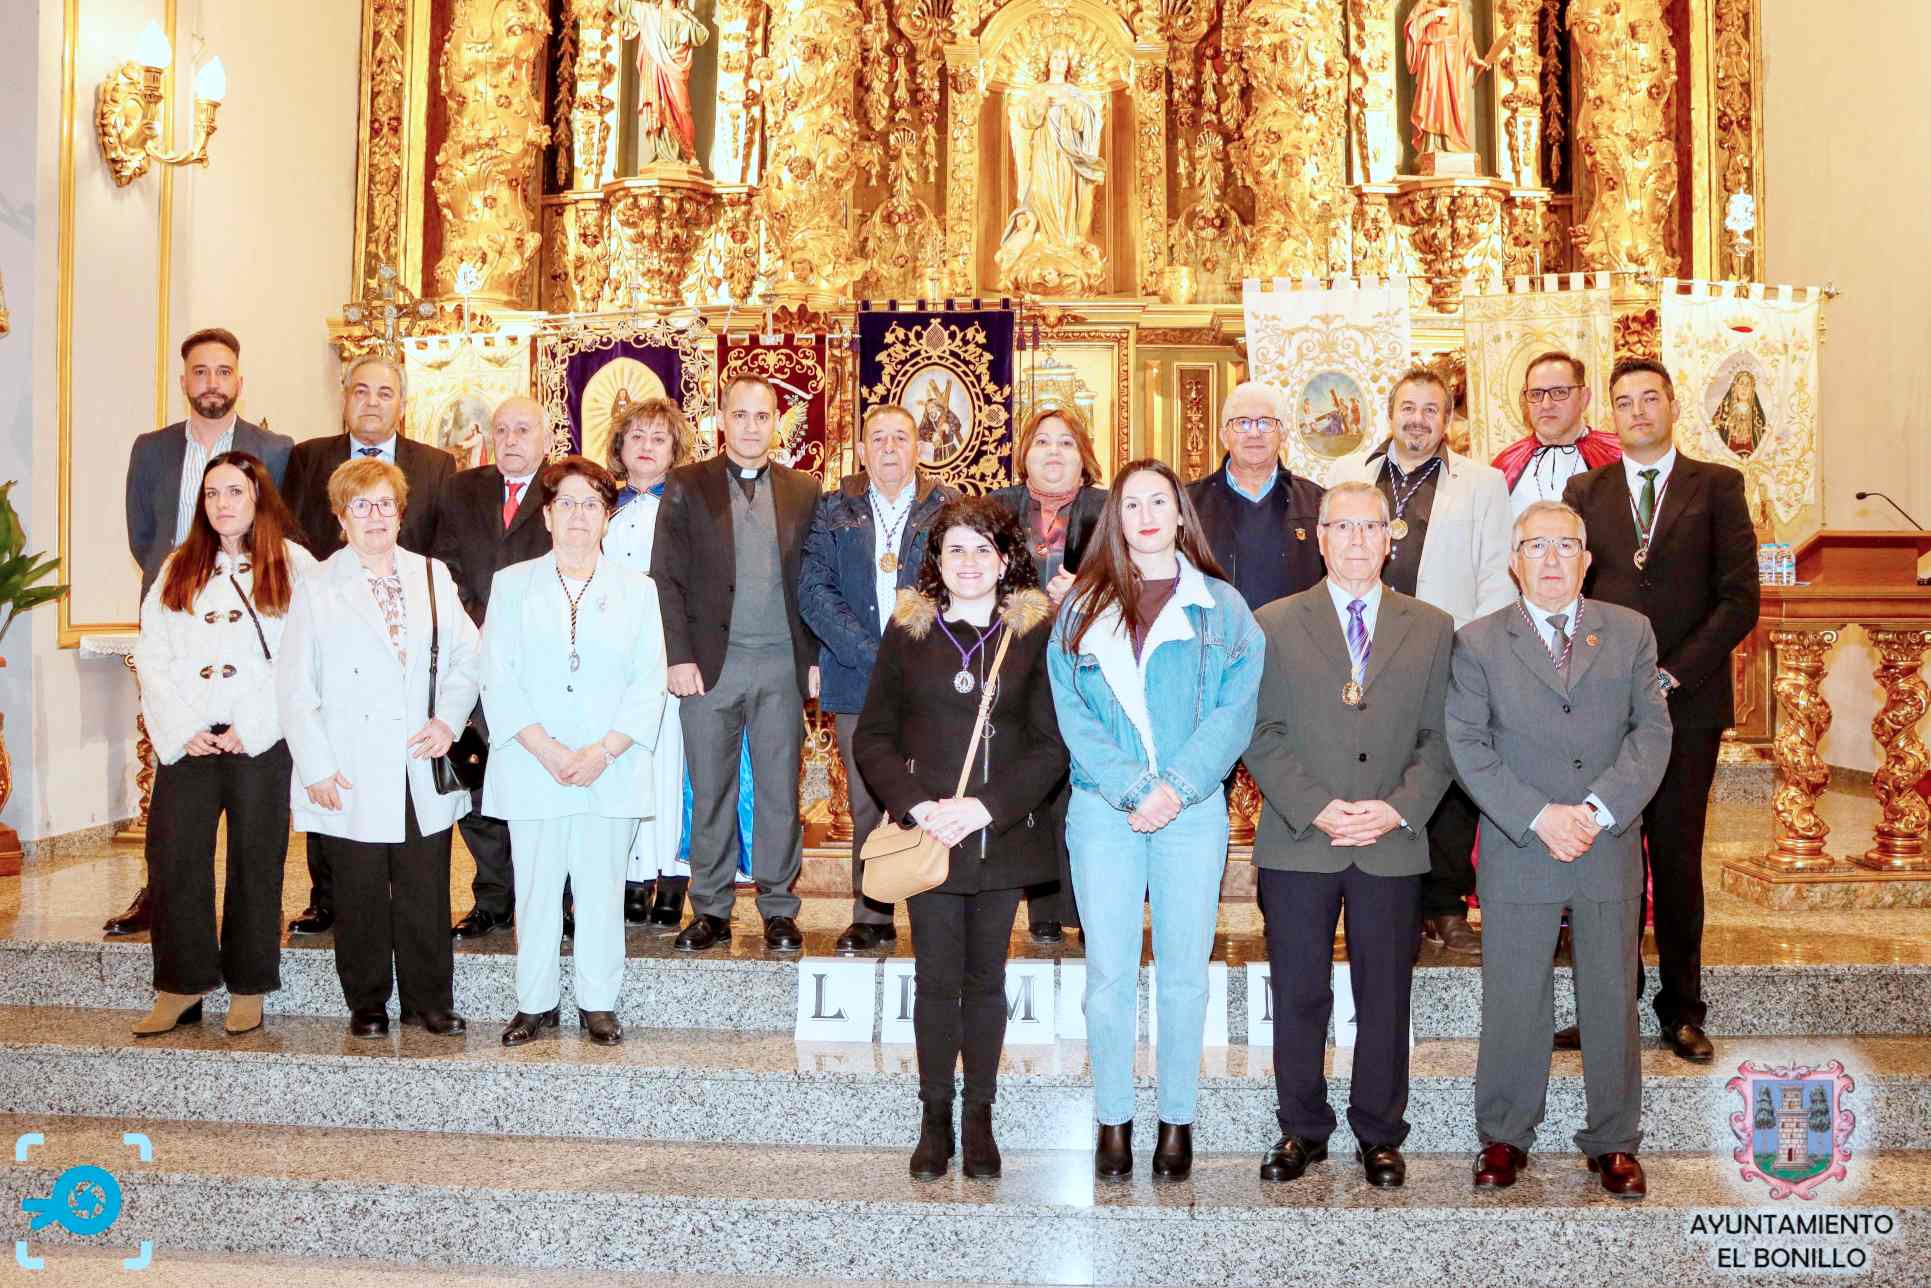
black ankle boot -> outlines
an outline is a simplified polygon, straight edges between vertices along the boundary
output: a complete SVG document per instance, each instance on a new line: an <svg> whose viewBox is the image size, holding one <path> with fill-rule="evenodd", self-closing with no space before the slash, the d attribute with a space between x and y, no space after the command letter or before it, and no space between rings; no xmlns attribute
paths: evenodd
<svg viewBox="0 0 1931 1288"><path fill-rule="evenodd" d="M952 1103L948 1101L940 1104L924 1103L920 1138L910 1160L910 1174L914 1179L928 1181L941 1179L946 1173L954 1148Z"/></svg>
<svg viewBox="0 0 1931 1288"><path fill-rule="evenodd" d="M1161 1120L1158 1130L1158 1137L1152 1161L1152 1172L1157 1180L1182 1180L1190 1174L1192 1159L1191 1125L1171 1124Z"/></svg>
<svg viewBox="0 0 1931 1288"><path fill-rule="evenodd" d="M968 1103L964 1106L962 1130L964 1157L962 1171L967 1178L998 1178L1001 1173L1001 1158L992 1127L992 1105Z"/></svg>
<svg viewBox="0 0 1931 1288"><path fill-rule="evenodd" d="M1103 1125L1099 1127L1095 1156L1095 1174L1103 1178L1121 1178L1130 1175L1132 1168L1132 1154L1131 1147L1132 1125L1131 1121L1117 1125Z"/></svg>

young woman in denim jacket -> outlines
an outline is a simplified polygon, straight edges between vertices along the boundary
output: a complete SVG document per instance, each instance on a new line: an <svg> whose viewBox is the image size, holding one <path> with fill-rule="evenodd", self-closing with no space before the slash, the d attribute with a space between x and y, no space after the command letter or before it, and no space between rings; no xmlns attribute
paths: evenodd
<svg viewBox="0 0 1931 1288"><path fill-rule="evenodd" d="M1188 1175L1205 1016L1208 968L1228 839L1228 820L1222 784L1252 736L1265 643L1251 613L1212 557L1193 507L1173 470L1156 460L1139 460L1121 469L1047 655L1060 725L1071 760L1067 839L1087 950L1086 1015L1099 1133L1095 1167L1101 1178L1130 1174L1136 1005L1143 902L1150 898L1159 1018L1156 1058L1160 1128L1152 1166L1157 1180Z"/></svg>

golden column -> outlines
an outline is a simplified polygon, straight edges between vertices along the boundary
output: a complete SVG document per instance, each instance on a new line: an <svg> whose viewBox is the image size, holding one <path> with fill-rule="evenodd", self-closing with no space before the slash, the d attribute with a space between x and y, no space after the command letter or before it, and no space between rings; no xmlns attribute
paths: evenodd
<svg viewBox="0 0 1931 1288"><path fill-rule="evenodd" d="M944 223L945 245L943 286L945 291L967 296L975 291L977 274L978 163L980 134L979 123L985 96L979 77L980 45L976 39L961 38L945 46L944 54L949 84L948 158Z"/></svg>
<svg viewBox="0 0 1931 1288"><path fill-rule="evenodd" d="M434 271L434 293L453 295L458 268L473 264L483 276L476 300L516 308L533 308L537 301L535 273L542 152L550 137L543 108L544 60L550 25L545 6L535 0L455 0L449 35L441 58L440 87L447 104L448 132L437 153L433 189L443 220L443 249Z"/></svg>
<svg viewBox="0 0 1931 1288"><path fill-rule="evenodd" d="M1916 727L1931 705L1922 671L1924 656L1931 643L1931 630L1866 627L1867 636L1879 659L1875 676L1887 699L1873 720L1872 731L1884 757L1873 778L1873 792L1882 810L1873 847L1855 860L1861 866L1887 872L1920 872L1931 868L1925 854L1926 825L1931 822L1931 809L1916 788L1931 764L1924 742L1917 736Z"/></svg>
<svg viewBox="0 0 1931 1288"><path fill-rule="evenodd" d="M1255 217L1248 272L1262 278L1328 273L1337 233L1346 229L1346 114L1349 73L1342 37L1345 30L1342 0L1254 0L1240 16L1240 39L1229 46L1239 49L1251 88L1249 114L1234 154L1235 164L1255 195Z"/></svg>
<svg viewBox="0 0 1931 1288"><path fill-rule="evenodd" d="M1576 59L1576 142L1593 196L1588 212L1572 232L1584 269L1630 269L1666 275L1677 271L1679 261L1672 231L1679 180L1675 156L1674 86L1677 60L1663 0L1572 0L1567 17Z"/></svg>
<svg viewBox="0 0 1931 1288"><path fill-rule="evenodd" d="M850 197L857 184L856 160L861 13L855 0L785 0L773 8L769 82L765 97L770 155L762 186L770 231L781 267L773 296L789 302L842 300L866 267L856 252L849 217Z"/></svg>
<svg viewBox="0 0 1931 1288"><path fill-rule="evenodd" d="M1775 840L1765 866L1789 872L1829 869L1835 864L1824 848L1830 827L1816 812L1816 800L1828 785L1829 769L1818 754L1818 744L1831 723L1832 713L1819 688L1828 650L1838 641L1840 628L1771 629L1769 636L1778 656L1774 690L1779 710L1775 743L1776 784L1773 796Z"/></svg>

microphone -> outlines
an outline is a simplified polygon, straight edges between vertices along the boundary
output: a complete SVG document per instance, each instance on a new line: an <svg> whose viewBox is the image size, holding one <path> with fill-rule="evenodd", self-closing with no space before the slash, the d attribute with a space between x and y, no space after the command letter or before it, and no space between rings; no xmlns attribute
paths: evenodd
<svg viewBox="0 0 1931 1288"><path fill-rule="evenodd" d="M1919 523L1895 501L1883 492L1875 491L1857 491L1854 498L1861 501L1875 496L1885 501L1910 524L1913 529L1923 530L1923 525Z"/></svg>

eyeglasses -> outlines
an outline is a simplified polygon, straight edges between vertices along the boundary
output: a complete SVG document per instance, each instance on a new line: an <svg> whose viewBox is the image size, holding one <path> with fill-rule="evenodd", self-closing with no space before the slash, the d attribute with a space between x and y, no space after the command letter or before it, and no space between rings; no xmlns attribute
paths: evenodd
<svg viewBox="0 0 1931 1288"><path fill-rule="evenodd" d="M359 497L350 501L346 508L351 515L359 519L366 518L373 512L384 517L393 517L398 511L398 505L393 497L375 498Z"/></svg>
<svg viewBox="0 0 1931 1288"><path fill-rule="evenodd" d="M1344 540L1350 540L1357 536L1368 538L1380 535L1388 526L1387 521L1372 519L1345 519L1320 523L1316 526L1335 531Z"/></svg>
<svg viewBox="0 0 1931 1288"><path fill-rule="evenodd" d="M1515 546L1516 551L1532 559L1543 559L1553 548L1562 560L1578 558L1584 548L1583 539L1572 537L1554 538L1540 537L1524 540Z"/></svg>
<svg viewBox="0 0 1931 1288"><path fill-rule="evenodd" d="M604 512L605 506L601 499L593 496L580 498L558 496L552 502L552 506L559 512L567 516L574 513L582 513L585 517L593 518Z"/></svg>
<svg viewBox="0 0 1931 1288"><path fill-rule="evenodd" d="M1283 421L1274 417L1234 417L1223 422L1226 428L1237 434L1260 433L1273 435L1282 431Z"/></svg>
<svg viewBox="0 0 1931 1288"><path fill-rule="evenodd" d="M1525 390L1526 397L1532 405L1540 404L1546 400L1561 403L1567 402L1575 391L1585 387L1581 385L1563 385L1545 388L1529 388Z"/></svg>

